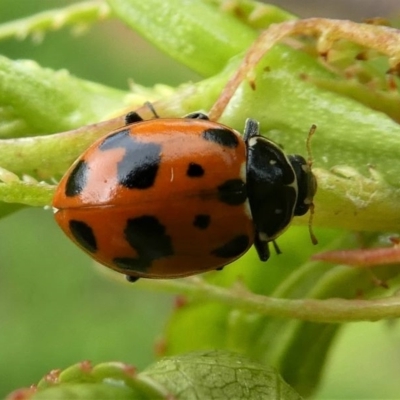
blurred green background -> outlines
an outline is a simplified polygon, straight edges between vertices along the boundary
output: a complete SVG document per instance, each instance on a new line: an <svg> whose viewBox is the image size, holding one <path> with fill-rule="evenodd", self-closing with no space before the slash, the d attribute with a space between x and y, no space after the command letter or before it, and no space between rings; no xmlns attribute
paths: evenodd
<svg viewBox="0 0 400 400"><path fill-rule="evenodd" d="M142 291L119 276L112 278L102 269L97 269L89 259L64 236L53 221L51 210L26 209L0 220L0 377L0 398L13 389L36 382L51 369L64 368L79 361L88 359L95 363L102 361L119 360L144 368L154 359L154 345L172 308L173 300L171 296ZM76 76L126 90L130 79L145 85L160 83L175 85L198 77L159 52L118 21L106 21L93 26L83 35L75 38L68 29L48 34L40 44L33 44L31 40L21 41L11 40L0 43L0 53L13 59L33 59L43 66L55 69L67 69ZM360 323L347 325L338 336L327 365L325 377L316 399L400 398L400 330L397 321L391 323ZM66 0L0 0L0 23L54 7L74 3ZM318 4L324 8L326 1L311 2L316 15L329 16L330 11L317 11ZM359 9L360 1L337 2L338 7L358 3ZM381 1L382 7L393 2ZM301 12L297 1L296 12ZM309 2L304 1L305 10ZM285 3L276 1L279 6Z"/></svg>

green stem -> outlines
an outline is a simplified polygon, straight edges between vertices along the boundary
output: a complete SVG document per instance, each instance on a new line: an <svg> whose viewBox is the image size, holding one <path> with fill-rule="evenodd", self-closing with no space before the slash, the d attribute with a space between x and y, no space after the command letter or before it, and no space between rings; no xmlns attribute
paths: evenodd
<svg viewBox="0 0 400 400"><path fill-rule="evenodd" d="M179 280L141 281L137 286L187 295L193 298L216 301L244 311L261 314L265 316L297 319L305 321L323 323L340 323L362 321L375 321L400 317L400 296L394 296L373 300L363 300L329 299L325 300L307 299L291 299L275 298L251 293L243 287L238 285L232 288L228 289L206 283L203 279L196 277Z"/></svg>

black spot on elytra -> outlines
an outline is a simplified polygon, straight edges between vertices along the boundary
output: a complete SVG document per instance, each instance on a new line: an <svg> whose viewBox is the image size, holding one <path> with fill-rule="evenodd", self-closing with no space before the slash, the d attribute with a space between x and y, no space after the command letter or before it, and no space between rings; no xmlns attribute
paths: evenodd
<svg viewBox="0 0 400 400"><path fill-rule="evenodd" d="M240 256L244 252L245 252L249 245L250 241L248 235L239 235L222 246L211 251L212 255L223 258L232 258Z"/></svg>
<svg viewBox="0 0 400 400"><path fill-rule="evenodd" d="M202 230L207 229L210 223L211 219L209 215L204 214L200 214L195 216L193 223L194 226Z"/></svg>
<svg viewBox="0 0 400 400"><path fill-rule="evenodd" d="M91 253L95 253L97 250L97 244L95 236L92 229L89 225L82 221L74 220L69 220L69 229L73 236L79 244Z"/></svg>
<svg viewBox="0 0 400 400"><path fill-rule="evenodd" d="M247 198L247 191L245 183L239 179L231 179L233 180L228 180L218 187L218 194L219 200L226 204L233 205L237 205L241 204L245 202Z"/></svg>
<svg viewBox="0 0 400 400"><path fill-rule="evenodd" d="M88 170L88 164L84 160L80 160L72 171L68 177L66 184L65 194L67 197L71 197L75 196L79 194L83 191L85 187L87 182Z"/></svg>
<svg viewBox="0 0 400 400"><path fill-rule="evenodd" d="M154 260L173 255L173 248L171 239L166 233L165 227L154 216L143 216L132 219L128 219L124 232L125 238L129 244L138 254L137 258L129 257L117 257L113 260L116 266L120 268L125 269L142 272L144 273L151 265Z"/></svg>
<svg viewBox="0 0 400 400"><path fill-rule="evenodd" d="M143 120L139 115L139 114L133 111L131 112L129 112L125 117L125 125L128 125L139 122L142 122Z"/></svg>
<svg viewBox="0 0 400 400"><path fill-rule="evenodd" d="M233 148L237 147L239 143L239 139L237 135L232 131L228 129L222 128L210 128L212 129L207 129L201 134L204 139L226 147Z"/></svg>
<svg viewBox="0 0 400 400"><path fill-rule="evenodd" d="M198 164L194 163L189 163L188 168L186 173L188 177L202 177L204 174L204 170L202 166Z"/></svg>
<svg viewBox="0 0 400 400"><path fill-rule="evenodd" d="M153 186L158 171L161 158L161 145L150 142L142 142L138 141L131 135L129 130L123 130L108 136L99 147L100 150L105 151L112 149L119 148L125 149L125 153L123 158L118 164L118 178L120 184L130 189L145 189Z"/></svg>

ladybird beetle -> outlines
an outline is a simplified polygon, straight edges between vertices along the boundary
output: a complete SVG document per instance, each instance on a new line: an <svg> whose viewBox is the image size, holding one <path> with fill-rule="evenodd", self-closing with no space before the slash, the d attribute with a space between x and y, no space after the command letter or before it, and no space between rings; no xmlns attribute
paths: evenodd
<svg viewBox="0 0 400 400"><path fill-rule="evenodd" d="M53 200L56 220L65 233L80 247L100 263L126 275L131 282L139 278L176 278L222 268L243 254L254 244L261 261L269 259L268 244L283 232L294 216L304 215L309 209L316 190L315 178L306 160L298 155L285 155L279 146L259 134L259 122L247 118L243 137L236 131L222 124L210 121L204 113L193 113L181 118L142 120L136 112L126 115L126 126L96 141L75 162L60 181Z"/></svg>

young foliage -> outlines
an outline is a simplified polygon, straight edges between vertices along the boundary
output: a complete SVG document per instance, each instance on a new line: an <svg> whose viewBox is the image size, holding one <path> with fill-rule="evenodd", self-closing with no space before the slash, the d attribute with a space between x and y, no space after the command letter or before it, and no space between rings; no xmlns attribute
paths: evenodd
<svg viewBox="0 0 400 400"><path fill-rule="evenodd" d="M207 110L213 118L241 131L248 116L260 121L262 133L280 144L287 153L306 153L306 137L311 124L317 124L317 131L312 141L312 162L318 185L313 222L320 240L329 249L358 246L354 235L329 229L373 232L364 236L366 246L375 246L381 232L398 232L400 209L399 170L400 128L397 110L399 99L400 32L387 27L319 19L300 21L280 9L251 1L163 1L110 0L106 2L89 2L43 13L0 26L0 39L42 34L65 25L79 26L113 15L141 34L166 53L202 76L201 80L174 88L163 86L145 88L134 84L130 93L77 78L67 72L45 69L31 61L16 61L0 57L0 215L4 216L23 206L46 206L50 204L55 183L79 154L97 138L121 126L125 112L135 109L144 117L151 117L150 110L142 104L149 99L162 117L178 117L196 110ZM274 265L266 269L251 253L220 273L179 281L144 282L137 285L186 295L169 322L165 333L163 353L170 356L144 372L127 378L126 368L120 364L92 367L80 364L41 382L37 389L14 393L10 398L117 398L216 398L234 398L233 393L249 398L280 396L284 399L300 398L266 364L276 367L285 380L302 395L310 395L317 387L328 352L341 322L386 319L400 316L400 302L393 292L397 271L396 265L382 268L376 272L375 282L362 270L308 260L313 252L305 228L290 229L279 242L287 252L269 262ZM224 349L240 353L250 358L220 351L174 356L181 353L208 348ZM308 223L306 216L297 222L304 225ZM394 283L390 292L386 287L392 279Z"/></svg>
<svg viewBox="0 0 400 400"><path fill-rule="evenodd" d="M256 400L262 398L281 398L287 400L301 400L300 396L293 391L282 379L273 368L264 367L260 364L251 361L242 355L221 351L194 352L179 356L164 358L142 372L138 373L134 367L120 363L105 363L93 366L86 361L70 367L63 371L53 371L42 379L37 385L28 389L21 389L9 395L6 400L26 399L35 400L54 398L65 399L69 398L84 399L154 399L178 398L182 400L199 399L241 399Z"/></svg>

